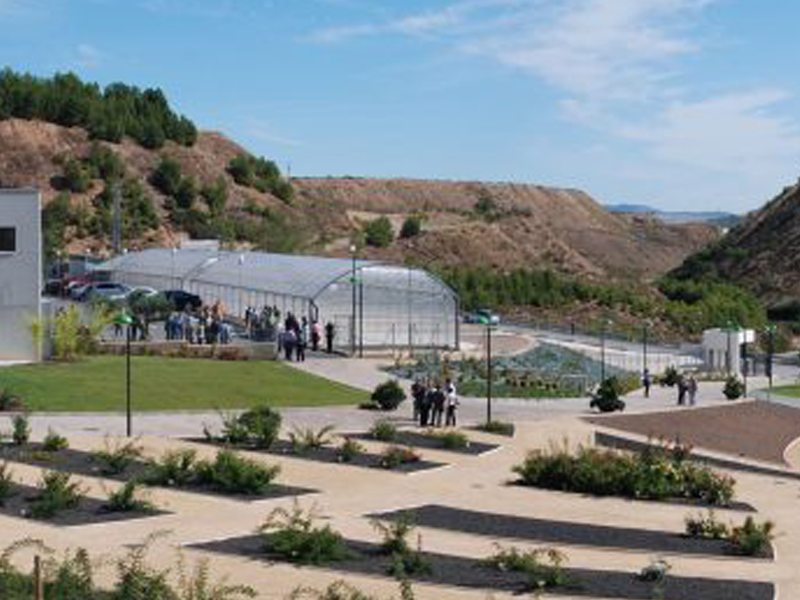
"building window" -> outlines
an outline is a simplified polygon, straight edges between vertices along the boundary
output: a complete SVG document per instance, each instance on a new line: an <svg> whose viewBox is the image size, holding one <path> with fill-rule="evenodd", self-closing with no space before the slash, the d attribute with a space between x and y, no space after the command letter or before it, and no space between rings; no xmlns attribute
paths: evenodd
<svg viewBox="0 0 800 600"><path fill-rule="evenodd" d="M12 227L0 227L0 253L4 252L11 253L16 252L16 228Z"/></svg>

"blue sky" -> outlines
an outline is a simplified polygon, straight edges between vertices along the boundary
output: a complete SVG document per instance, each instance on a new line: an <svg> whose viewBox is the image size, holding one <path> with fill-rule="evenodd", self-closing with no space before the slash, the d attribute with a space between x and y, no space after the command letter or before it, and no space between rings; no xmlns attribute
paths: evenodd
<svg viewBox="0 0 800 600"><path fill-rule="evenodd" d="M203 128L220 130L256 153L290 166L293 175L348 175L513 181L582 188L604 203L635 202L671 209L744 211L756 208L800 176L800 127L796 25L800 20L800 3L781 0L475 0L0 0L0 61L12 68L41 75L70 70L103 84L116 81L163 88L175 106Z"/></svg>

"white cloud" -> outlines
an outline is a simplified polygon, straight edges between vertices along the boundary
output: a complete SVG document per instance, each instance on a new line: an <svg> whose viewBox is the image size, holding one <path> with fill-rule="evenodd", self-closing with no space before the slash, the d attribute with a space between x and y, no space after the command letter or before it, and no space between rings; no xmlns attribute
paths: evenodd
<svg viewBox="0 0 800 600"><path fill-rule="evenodd" d="M246 124L245 129L247 135L252 139L275 145L291 147L296 147L304 145L300 141L277 133L275 129L270 124L265 121L256 119L249 119Z"/></svg>
<svg viewBox="0 0 800 600"><path fill-rule="evenodd" d="M75 56L75 63L78 67L86 69L94 69L99 67L103 61L104 55L95 47L89 44L82 43L77 46Z"/></svg>

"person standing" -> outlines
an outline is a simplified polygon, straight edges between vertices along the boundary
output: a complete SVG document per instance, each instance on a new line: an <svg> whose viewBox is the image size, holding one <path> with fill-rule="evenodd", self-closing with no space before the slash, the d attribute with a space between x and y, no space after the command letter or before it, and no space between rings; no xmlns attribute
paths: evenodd
<svg viewBox="0 0 800 600"><path fill-rule="evenodd" d="M296 360L299 362L305 362L305 351L307 346L306 327L301 327L295 331L296 341L295 350L296 348Z"/></svg>
<svg viewBox="0 0 800 600"><path fill-rule="evenodd" d="M427 427L432 425L431 413L434 403L434 399L435 391L433 387L429 388L423 385L422 387L424 392L421 396L420 411L420 427Z"/></svg>
<svg viewBox="0 0 800 600"><path fill-rule="evenodd" d="M693 374L689 376L687 384L688 397L689 401L689 405L694 406L696 402L696 396L698 388L698 384Z"/></svg>
<svg viewBox="0 0 800 600"><path fill-rule="evenodd" d="M333 354L333 343L335 336L335 325L329 321L325 326L326 350L328 354Z"/></svg>
<svg viewBox="0 0 800 600"><path fill-rule="evenodd" d="M644 389L644 397L649 399L650 395L650 388L652 383L650 374L649 369L645 368L643 372L642 382Z"/></svg>
<svg viewBox="0 0 800 600"><path fill-rule="evenodd" d="M315 353L319 350L320 334L320 329L318 321L314 320L311 325L311 338L312 349Z"/></svg>
<svg viewBox="0 0 800 600"><path fill-rule="evenodd" d="M438 382L434 386L433 403L432 410L433 412L431 421L433 426L438 427L442 427L446 398L445 393Z"/></svg>
<svg viewBox="0 0 800 600"><path fill-rule="evenodd" d="M414 381L411 387L411 393L413 401L413 418L415 422L421 422L421 406L424 400L426 393L425 387L419 379Z"/></svg>
<svg viewBox="0 0 800 600"><path fill-rule="evenodd" d="M687 386L687 382L686 378L684 374L679 374L677 382L678 394L678 405L683 406L686 400Z"/></svg>
<svg viewBox="0 0 800 600"><path fill-rule="evenodd" d="M459 403L455 386L451 380L447 378L445 387L446 395L445 405L446 411L445 427L454 427L457 425L456 420L456 414Z"/></svg>

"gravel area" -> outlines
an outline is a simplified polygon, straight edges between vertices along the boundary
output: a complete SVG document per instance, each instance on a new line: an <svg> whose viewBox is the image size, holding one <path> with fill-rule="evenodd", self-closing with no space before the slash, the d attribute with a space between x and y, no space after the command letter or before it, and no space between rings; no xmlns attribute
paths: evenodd
<svg viewBox="0 0 800 600"><path fill-rule="evenodd" d="M735 547L727 541L685 537L682 533L607 526L515 516L454 508L446 506L432 504L414 508L370 515L385 520L398 520L406 514L414 525L485 536L537 541L556 544L563 544L632 550L645 550L657 553L668 553L694 555L729 556L736 555ZM774 558L772 548L764 558Z"/></svg>
<svg viewBox="0 0 800 600"><path fill-rule="evenodd" d="M784 451L800 434L800 409L765 401L741 402L730 406L713 407L636 415L620 415L585 418L587 422L604 427L636 433L642 435L672 440L679 439L696 447L786 466Z"/></svg>
<svg viewBox="0 0 800 600"><path fill-rule="evenodd" d="M461 587L522 593L526 591L526 574L501 571L486 565L483 560L431 553L424 553L431 566L430 574L417 574L410 577L411 581ZM649 600L654 597L652 584L639 581L634 573L576 568L565 568L570 583L564 586L548 589L546 594L556 596L617 598L635 600ZM662 600L774 600L775 585L767 582L673 576L669 575L664 588ZM390 577L387 572L392 559L381 554L377 545L348 539L347 545L353 554L351 558L326 565L325 570L355 574ZM280 557L264 553L261 539L256 534L192 545L193 548L261 560L266 564L283 561Z"/></svg>
<svg viewBox="0 0 800 600"><path fill-rule="evenodd" d="M398 431L395 439L386 443L391 443L425 449L477 456L490 452L500 447L499 445L480 442L470 440L468 446L461 448L446 448L442 445L441 441L430 435L418 432L410 431ZM356 439L375 441L375 439L370 433L360 433L350 436ZM440 430L432 430L440 433L448 431L443 429Z"/></svg>
<svg viewBox="0 0 800 600"><path fill-rule="evenodd" d="M405 473L411 473L444 467L446 463L436 462L423 459L413 462L406 463L392 469L383 468L380 463L382 458L380 454L365 452L361 452L356 455L348 462L342 461L336 447L326 446L301 453L293 452L290 442L279 440L269 449L262 449L240 446L244 450L269 455L293 458L318 462L383 470L388 472ZM188 438L190 442L223 447L223 445L203 438Z"/></svg>
<svg viewBox="0 0 800 600"><path fill-rule="evenodd" d="M67 449L52 453L42 451L40 443L32 443L21 447L8 445L0 446L0 460L15 462L78 475L103 478L124 482L134 478L144 479L148 471L148 464L143 460L135 460L120 474L109 474L103 473L97 460L92 453L73 449ZM176 486L172 487L162 486L153 486L230 499L247 502L316 493L316 490L272 483L266 492L256 495L228 494L217 492L208 487L196 485Z"/></svg>
<svg viewBox="0 0 800 600"><path fill-rule="evenodd" d="M35 519L29 515L30 504L28 500L37 496L39 492L38 488L21 484L14 484L13 495L0 505L0 514L7 516L22 518L50 524L57 526L77 526L145 518L170 514L169 512L157 510L151 511L111 512L104 508L105 501L96 498L88 497L82 498L77 508L61 511L52 518L46 519Z"/></svg>
<svg viewBox="0 0 800 600"><path fill-rule="evenodd" d="M774 477L796 480L800 480L800 473L774 468L760 466L748 463L704 455L693 451L690 459L715 467ZM594 432L595 445L633 452L641 452L653 446L649 443L600 432Z"/></svg>

